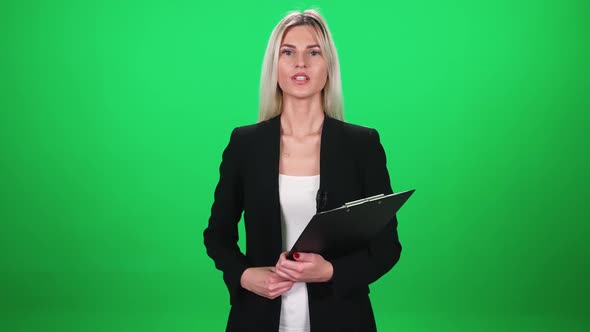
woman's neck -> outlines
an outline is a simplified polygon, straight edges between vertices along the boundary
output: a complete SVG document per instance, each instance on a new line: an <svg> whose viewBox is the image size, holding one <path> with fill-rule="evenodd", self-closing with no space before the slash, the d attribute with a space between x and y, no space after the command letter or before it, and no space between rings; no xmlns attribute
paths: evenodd
<svg viewBox="0 0 590 332"><path fill-rule="evenodd" d="M301 137L320 133L321 131L324 119L324 114L321 101L321 96L320 98L306 99L287 98L283 99L281 117L281 130L283 134Z"/></svg>

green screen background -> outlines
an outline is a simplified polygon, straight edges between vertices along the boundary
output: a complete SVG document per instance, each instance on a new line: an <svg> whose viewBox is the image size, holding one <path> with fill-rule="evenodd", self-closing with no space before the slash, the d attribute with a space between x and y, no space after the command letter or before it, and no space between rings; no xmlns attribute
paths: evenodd
<svg viewBox="0 0 590 332"><path fill-rule="evenodd" d="M372 298L379 331L587 331L590 327L589 293L588 197L589 24L590 8L588 0L520 1L258 1L254 2L146 1L2 1L0 5L0 269L0 331L222 331L230 304L221 276L205 253L201 234L208 221L221 154L234 127L256 122L259 78L263 54L271 30L288 10L316 7L324 14L332 31L341 61L346 121L378 129L386 151L394 192L417 188L416 194L398 214L400 238L404 249L401 260L391 272L372 285Z"/></svg>

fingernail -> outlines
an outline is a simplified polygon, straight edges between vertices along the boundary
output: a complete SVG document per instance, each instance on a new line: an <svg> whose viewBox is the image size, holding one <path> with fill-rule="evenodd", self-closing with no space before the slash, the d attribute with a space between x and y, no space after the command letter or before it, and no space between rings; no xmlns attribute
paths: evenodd
<svg viewBox="0 0 590 332"><path fill-rule="evenodd" d="M297 259L300 257L299 253L294 253L293 256L296 260Z"/></svg>

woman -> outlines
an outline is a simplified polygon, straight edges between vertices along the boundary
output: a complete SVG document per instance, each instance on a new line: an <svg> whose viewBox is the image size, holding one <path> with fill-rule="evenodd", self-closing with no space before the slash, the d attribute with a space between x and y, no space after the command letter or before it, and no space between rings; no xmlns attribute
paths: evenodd
<svg viewBox="0 0 590 332"><path fill-rule="evenodd" d="M311 253L294 253L295 261L287 260L285 255L315 213L338 207L347 202L381 193L392 194L385 155L376 130L343 122L341 89L338 59L331 35L322 17L313 9L300 13L291 13L281 20L272 32L264 58L261 82L259 120L257 124L235 128L223 155L209 224L203 235L207 252L221 271L229 292L231 308L226 331L376 331L375 322L369 298L369 285L390 270L399 260L401 249L397 233L397 221L394 217L386 228L365 249L334 259ZM238 235L237 225L243 211L246 235L246 254L242 253L237 245Z"/></svg>

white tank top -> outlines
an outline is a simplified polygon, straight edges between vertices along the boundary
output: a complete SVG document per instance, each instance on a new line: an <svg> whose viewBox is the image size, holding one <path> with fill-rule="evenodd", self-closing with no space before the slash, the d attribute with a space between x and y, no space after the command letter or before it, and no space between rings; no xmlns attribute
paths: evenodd
<svg viewBox="0 0 590 332"><path fill-rule="evenodd" d="M316 212L316 195L319 188L319 175L311 176L294 176L279 174L279 191L281 214L283 245L283 251L290 250L293 245ZM279 328L279 332L310 332L310 327L308 297L306 283L302 282L298 282L293 285L292 289L281 296L282 303Z"/></svg>

